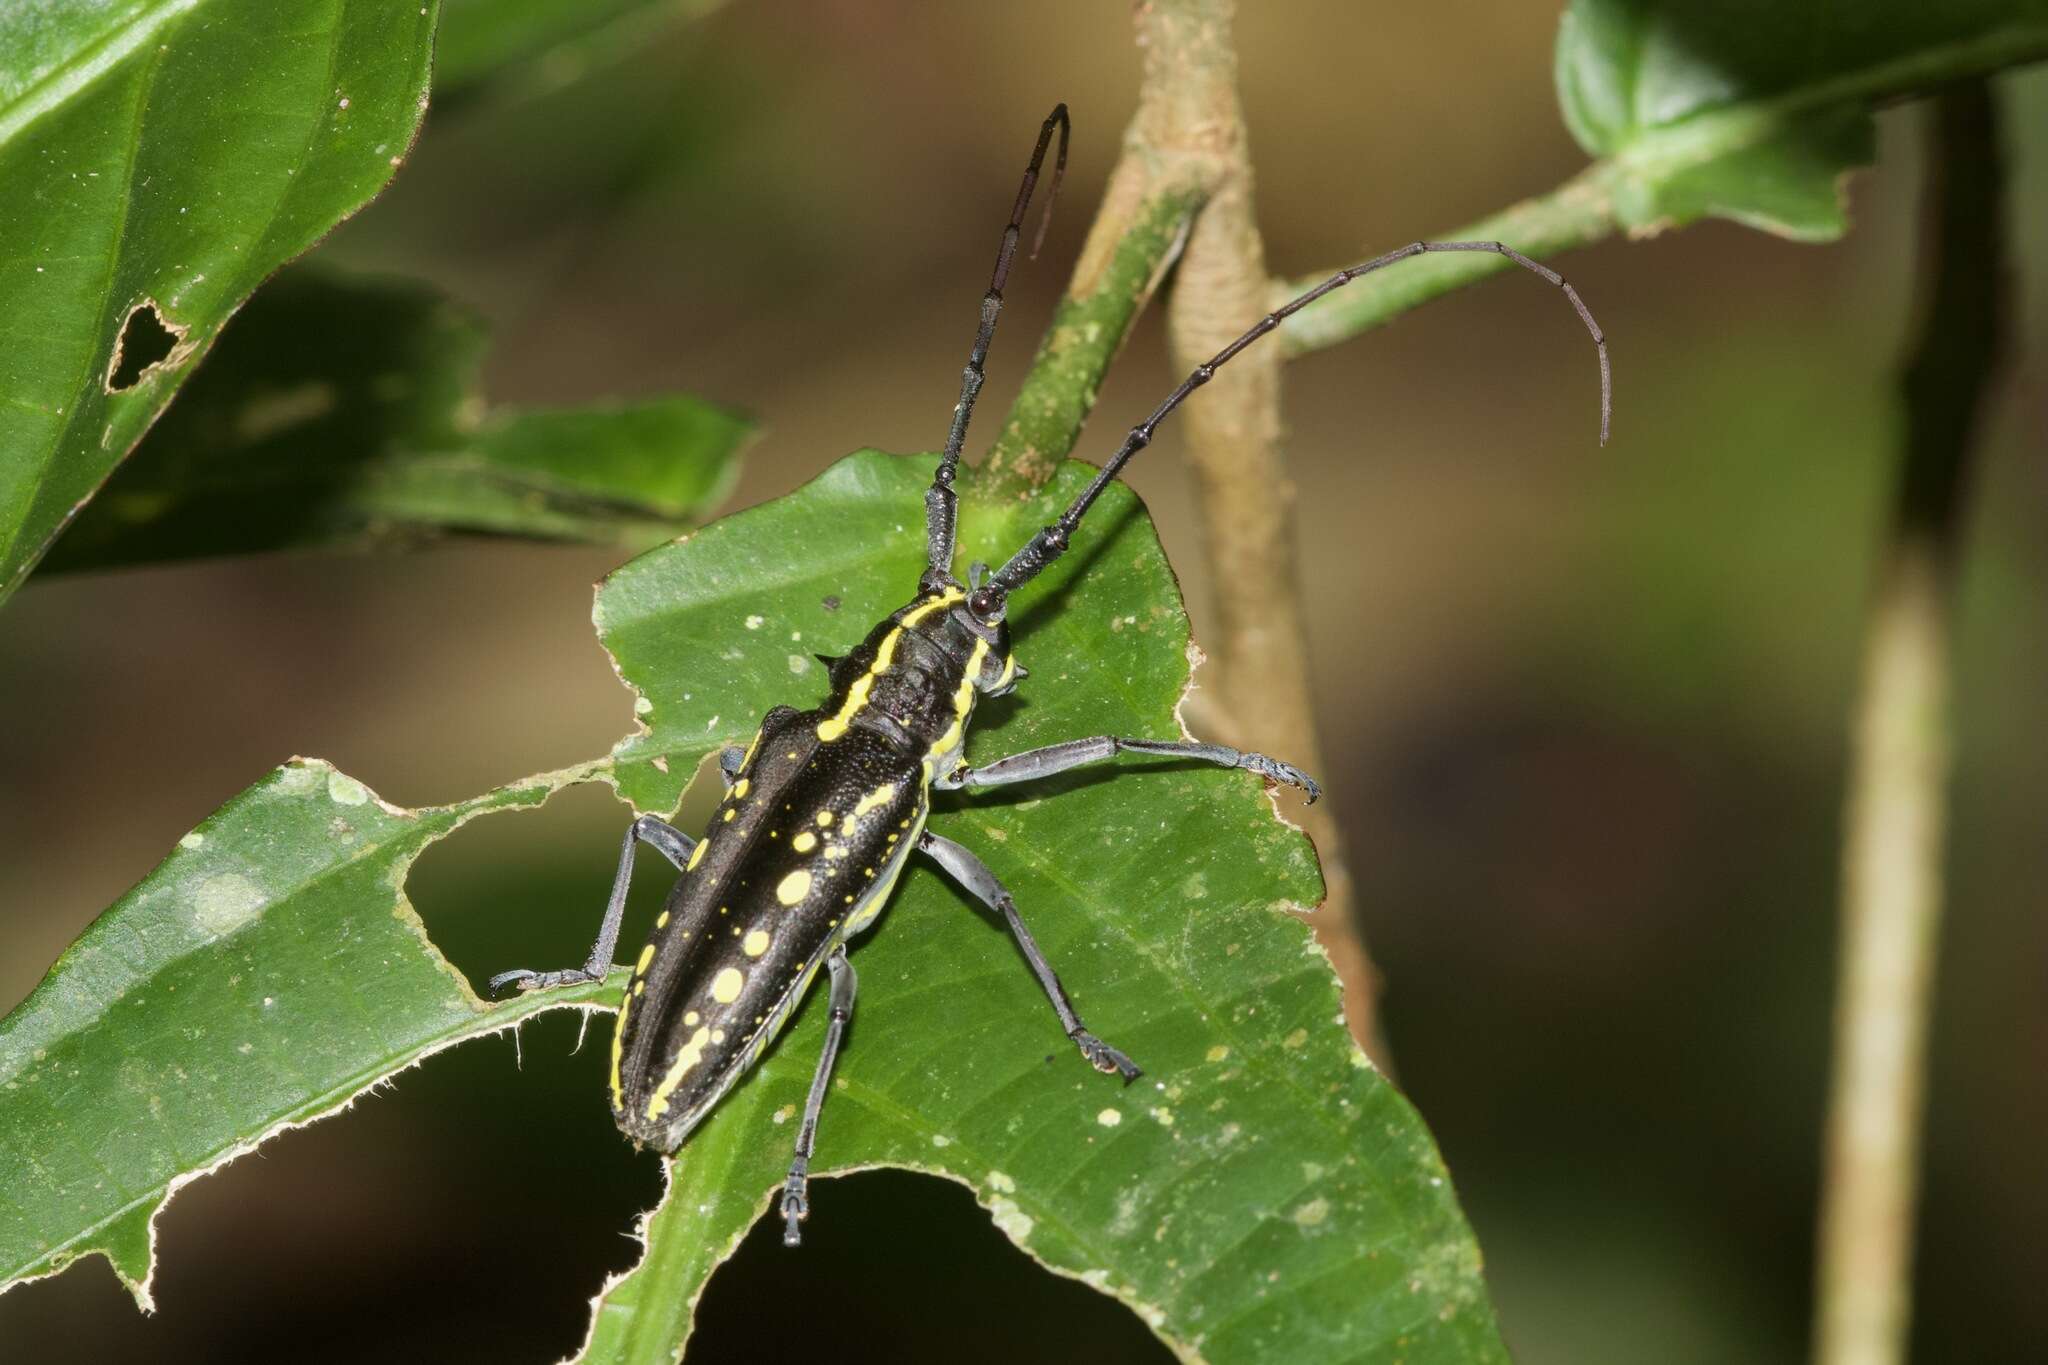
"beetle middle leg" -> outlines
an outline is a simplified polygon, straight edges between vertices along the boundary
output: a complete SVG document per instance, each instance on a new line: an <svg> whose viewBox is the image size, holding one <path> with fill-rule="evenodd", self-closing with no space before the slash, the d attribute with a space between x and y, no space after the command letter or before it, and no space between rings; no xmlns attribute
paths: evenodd
<svg viewBox="0 0 2048 1365"><path fill-rule="evenodd" d="M623 839L621 853L613 887L595 944L582 967L539 972L528 969L515 969L492 976L487 987L493 994L515 981L522 990L540 989L602 980L611 968L634 865L635 844L643 841L663 854L679 872L684 870L696 840L653 815L642 815L630 825Z"/></svg>
<svg viewBox="0 0 2048 1365"><path fill-rule="evenodd" d="M1142 1075L1141 1069L1119 1050L1102 1041L1084 1026L1057 976L1022 919L1010 892L987 866L963 845L926 831L920 838L919 849L934 859L955 882L981 902L1002 915L1067 1034L1090 1064L1102 1072L1121 1075L1127 1084Z"/></svg>
<svg viewBox="0 0 2048 1365"><path fill-rule="evenodd" d="M808 1165L814 1150L818 1120L842 1040L854 1006L858 980L842 944L825 960L830 973L829 1018L825 1041L805 1105L796 1140L795 1153L783 1189L781 1208L785 1221L784 1244L792 1247L800 1244L800 1222L808 1216Z"/></svg>
<svg viewBox="0 0 2048 1365"><path fill-rule="evenodd" d="M1098 736L1058 743L1018 753L977 768L962 767L934 781L933 786L943 789L984 787L1036 780L1089 764L1106 761L1123 752L1190 759L1223 767L1248 769L1266 779L1301 788L1311 804L1321 795L1320 785L1299 769L1266 755L1197 741L1161 741L1109 736Z"/></svg>

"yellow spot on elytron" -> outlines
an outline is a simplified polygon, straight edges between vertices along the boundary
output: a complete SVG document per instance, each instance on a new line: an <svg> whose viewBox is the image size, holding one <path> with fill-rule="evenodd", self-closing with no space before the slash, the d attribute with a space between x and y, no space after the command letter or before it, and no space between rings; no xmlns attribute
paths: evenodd
<svg viewBox="0 0 2048 1365"><path fill-rule="evenodd" d="M710 1038L710 1029L700 1027L679 1052L674 1063L650 1099L646 1112L648 1120L657 1119L669 1109L668 1099L690 1070L702 1060L705 1046Z"/></svg>
<svg viewBox="0 0 2048 1365"><path fill-rule="evenodd" d="M736 817L737 813L736 809L729 808L724 811L722 819L726 822L730 822Z"/></svg>
<svg viewBox="0 0 2048 1365"><path fill-rule="evenodd" d="M835 843L827 846L824 853L825 858L837 860L846 856L846 849L843 844Z"/></svg>
<svg viewBox="0 0 2048 1365"><path fill-rule="evenodd" d="M792 846L796 852L808 852L817 845L817 837L809 831L803 831L796 835L792 841Z"/></svg>
<svg viewBox="0 0 2048 1365"><path fill-rule="evenodd" d="M683 1021L685 1025L693 1027L700 1022L700 1015L696 1010L687 1011Z"/></svg>
<svg viewBox="0 0 2048 1365"><path fill-rule="evenodd" d="M712 983L711 992L713 999L722 1004L729 1004L738 998L744 985L744 976L737 968L727 967L719 972Z"/></svg>
<svg viewBox="0 0 2048 1365"><path fill-rule="evenodd" d="M636 980L633 984L633 995L637 998L644 995L646 982L643 980Z"/></svg>
<svg viewBox="0 0 2048 1365"><path fill-rule="evenodd" d="M802 901L809 892L812 880L810 871L799 869L788 874L781 880L776 889L776 897L779 903L785 906L793 906Z"/></svg>
<svg viewBox="0 0 2048 1365"><path fill-rule="evenodd" d="M897 787L892 782L881 786L862 798L853 809L850 818L857 820L871 811L893 800L897 793Z"/></svg>
<svg viewBox="0 0 2048 1365"><path fill-rule="evenodd" d="M742 777L734 785L731 790L731 797L735 800L745 798L750 788L750 779Z"/></svg>
<svg viewBox="0 0 2048 1365"><path fill-rule="evenodd" d="M816 815L816 823L821 827L829 827L834 821L834 813L829 810L823 810Z"/></svg>
<svg viewBox="0 0 2048 1365"><path fill-rule="evenodd" d="M711 841L708 836L699 841L693 849L691 855L686 864L686 871L694 871L702 860Z"/></svg>
<svg viewBox="0 0 2048 1365"><path fill-rule="evenodd" d="M670 911L664 909L657 918L656 923L656 928L661 929L666 927L670 919Z"/></svg>
<svg viewBox="0 0 2048 1365"><path fill-rule="evenodd" d="M613 1107L617 1109L623 1108L623 1091L621 1073L623 1038L632 997L625 997L616 1015L610 1061L610 1085Z"/></svg>
<svg viewBox="0 0 2048 1365"><path fill-rule="evenodd" d="M655 946L651 942L644 946L637 961L635 970L637 975L645 974L655 954Z"/></svg>
<svg viewBox="0 0 2048 1365"><path fill-rule="evenodd" d="M724 1030L720 1029L714 1029L711 1036L711 1041L715 1044L720 1044L724 1042L726 1035Z"/></svg>
<svg viewBox="0 0 2048 1365"><path fill-rule="evenodd" d="M743 950L749 957L758 957L765 953L771 942L770 934L758 929L748 933L743 941Z"/></svg>
<svg viewBox="0 0 2048 1365"><path fill-rule="evenodd" d="M855 899L854 895L848 894L844 897L844 901L849 904L853 903Z"/></svg>

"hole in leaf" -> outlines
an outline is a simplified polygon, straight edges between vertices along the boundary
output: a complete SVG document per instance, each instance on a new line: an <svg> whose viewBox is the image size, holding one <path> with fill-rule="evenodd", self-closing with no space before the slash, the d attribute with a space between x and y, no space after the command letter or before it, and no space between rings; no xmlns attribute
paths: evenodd
<svg viewBox="0 0 2048 1365"><path fill-rule="evenodd" d="M167 359L181 340L186 329L168 327L152 301L144 300L131 310L116 343L106 386L109 392L122 392L135 386L152 369Z"/></svg>

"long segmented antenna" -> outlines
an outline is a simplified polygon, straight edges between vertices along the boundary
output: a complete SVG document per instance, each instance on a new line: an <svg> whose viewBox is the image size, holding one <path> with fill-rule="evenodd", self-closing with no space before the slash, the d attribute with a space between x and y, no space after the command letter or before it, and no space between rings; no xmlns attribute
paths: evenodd
<svg viewBox="0 0 2048 1365"><path fill-rule="evenodd" d="M922 584L929 589L950 581L950 569L956 545L957 497L952 486L974 405L985 378L984 366L1004 300L1003 291L1021 235L1021 229L1051 137L1057 128L1060 142L1048 191L1048 201L1029 255L1035 258L1047 232L1066 164L1070 126L1066 104L1057 104L1043 124L1015 200L1012 215L1003 233L989 289L982 302L979 327L963 374L960 396L937 471L926 497L929 562Z"/></svg>
<svg viewBox="0 0 2048 1365"><path fill-rule="evenodd" d="M1605 336L1574 288L1556 272L1497 241L1416 242L1340 272L1273 311L1191 373L1144 422L1133 428L1117 451L1086 488L1054 523L1044 528L969 598L971 610L986 620L1001 614L1007 595L1030 580L1067 551L1074 530L1098 497L1137 453L1148 445L1158 424L1198 388L1212 379L1215 370L1307 305L1362 276L1417 255L1434 252L1485 252L1498 254L1536 274L1562 290L1597 344L1601 385L1600 444L1607 442L1611 411L1611 374Z"/></svg>

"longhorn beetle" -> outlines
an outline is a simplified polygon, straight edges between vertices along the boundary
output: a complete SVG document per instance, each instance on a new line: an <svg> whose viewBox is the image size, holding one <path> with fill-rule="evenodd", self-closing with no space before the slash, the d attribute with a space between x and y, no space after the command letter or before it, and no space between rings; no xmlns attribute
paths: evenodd
<svg viewBox="0 0 2048 1365"><path fill-rule="evenodd" d="M1167 756L1248 770L1317 798L1320 788L1304 772L1267 756L1208 743L1105 736L1069 740L970 768L962 763L965 732L979 697L1006 695L1028 674L1010 651L1006 600L1064 553L1093 502L1152 437L1156 426L1222 365L1304 306L1361 276L1424 252L1496 252L1562 289L1598 346L1602 385L1601 440L1607 439L1611 379L1604 336L1574 289L1556 273L1497 242L1416 242L1341 272L1270 313L1189 375L1125 440L1076 500L993 573L975 563L965 586L953 575L958 500L952 487L1026 213L1054 132L1060 142L1033 255L1045 233L1066 163L1069 120L1061 103L1043 123L1003 235L942 455L925 500L929 559L914 599L874 626L861 645L830 668L831 695L817 710L771 709L747 749L726 748L718 762L728 790L698 840L649 814L629 826L596 944L581 968L500 973L489 986L529 989L601 980L611 966L639 841L661 852L680 872L619 1005L611 1046L610 1097L616 1123L636 1143L672 1154L777 1036L822 965L829 974L829 1020L781 1198L786 1245L799 1244L818 1118L857 992L846 944L874 921L911 854L923 854L976 899L1002 916L1064 1030L1090 1065L1131 1082L1142 1073L1128 1057L1087 1030L1001 881L966 848L925 828L932 790L977 789L1034 780L1127 753Z"/></svg>

